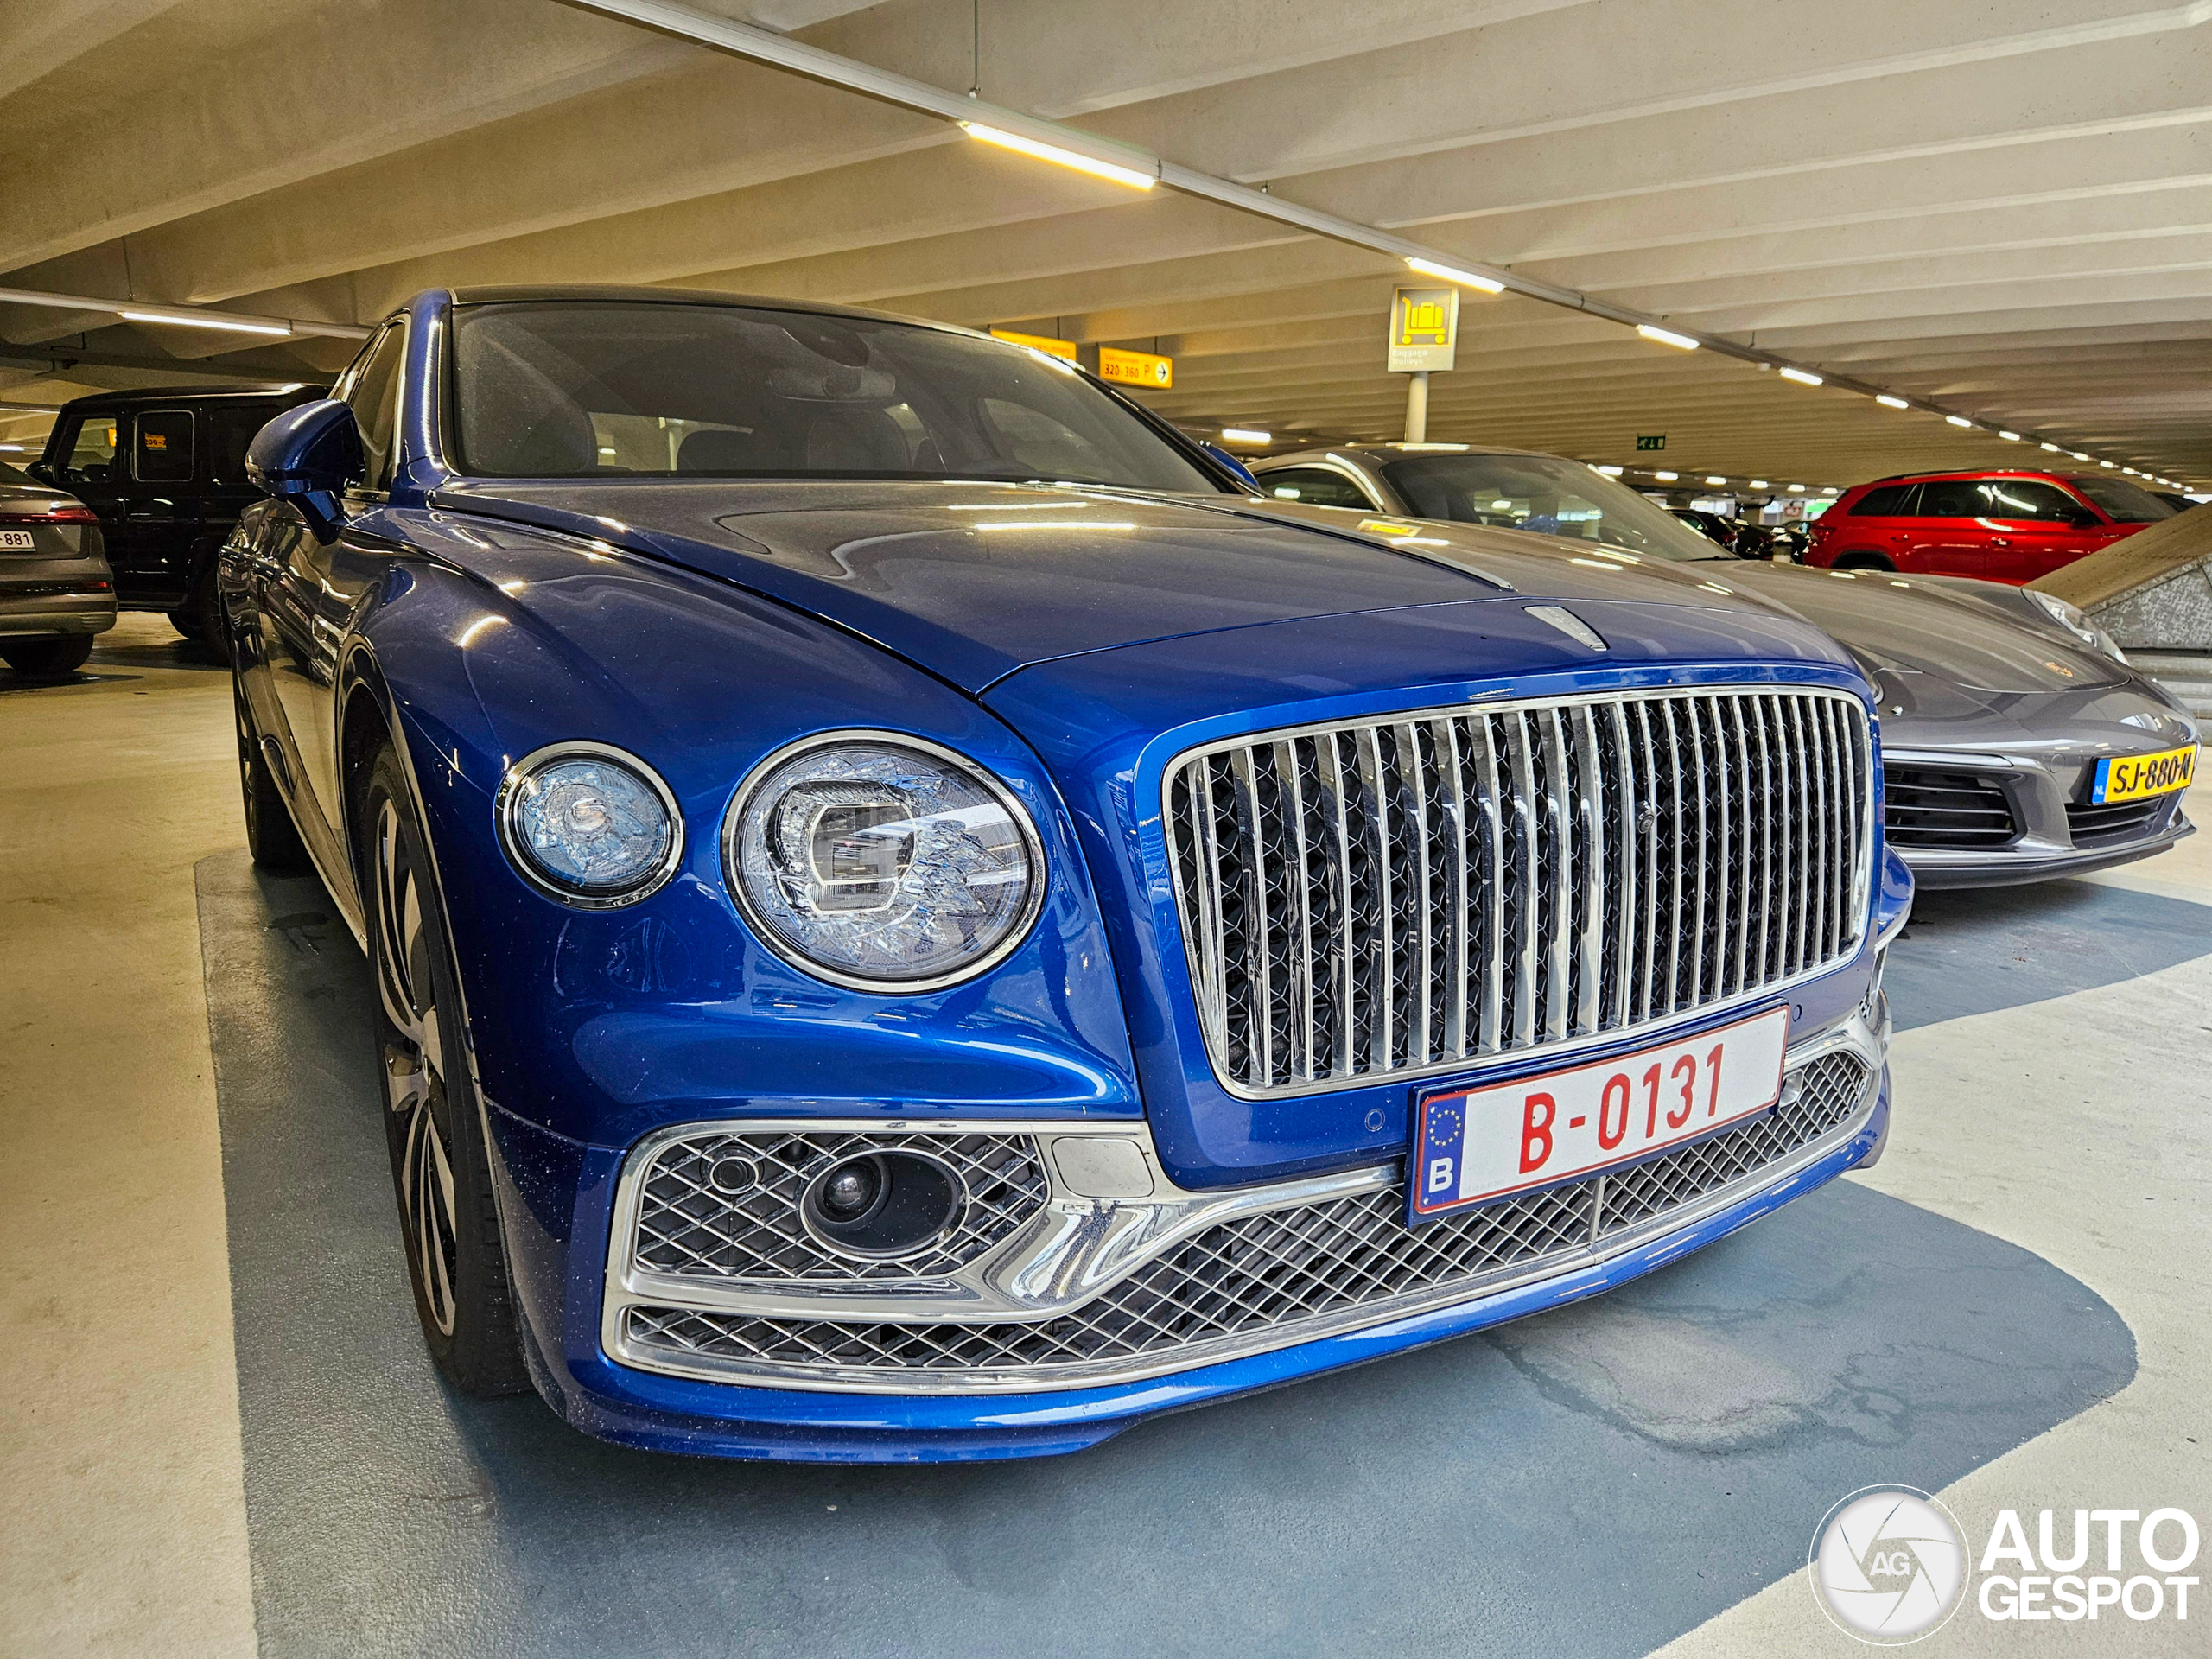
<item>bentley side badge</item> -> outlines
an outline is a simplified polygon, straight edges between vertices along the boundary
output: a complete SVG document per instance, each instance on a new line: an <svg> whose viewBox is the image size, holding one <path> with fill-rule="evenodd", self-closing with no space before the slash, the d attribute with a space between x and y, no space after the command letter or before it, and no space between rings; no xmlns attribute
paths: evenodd
<svg viewBox="0 0 2212 1659"><path fill-rule="evenodd" d="M1554 627L1591 650L1602 652L1608 649L1605 639L1572 612L1561 607L1551 605L1526 606L1526 613Z"/></svg>

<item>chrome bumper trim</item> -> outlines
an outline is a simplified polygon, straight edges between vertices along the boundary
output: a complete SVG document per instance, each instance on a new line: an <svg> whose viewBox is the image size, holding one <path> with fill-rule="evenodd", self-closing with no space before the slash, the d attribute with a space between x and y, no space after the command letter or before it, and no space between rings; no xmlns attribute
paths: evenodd
<svg viewBox="0 0 2212 1659"><path fill-rule="evenodd" d="M648 1138L626 1160L615 1207L601 1322L601 1342L610 1358L632 1369L713 1382L813 1390L895 1395L1020 1393L1103 1386L1192 1369L1382 1324L1586 1268L1689 1226L1786 1179L1846 1144L1871 1120L1880 1091L1889 1028L1886 1007L1878 993L1845 1020L1790 1048L1786 1068L1791 1073L1837 1050L1853 1051L1867 1066L1859 1099L1839 1127L1726 1185L1579 1247L1415 1292L1154 1354L1001 1373L858 1371L842 1365L746 1362L632 1341L627 1311L643 1305L767 1319L931 1325L1043 1321L1075 1311L1194 1235L1236 1217L1307 1206L1398 1185L1402 1160L1287 1182L1214 1192L1186 1192L1166 1180L1141 1121L1099 1123L751 1120L679 1126ZM1026 1134L1045 1141L1052 1192L1033 1217L989 1253L944 1278L870 1284L735 1283L639 1271L630 1264L645 1169L667 1141L706 1131L805 1127L847 1130ZM1138 1142L1154 1179L1153 1197L1091 1199L1066 1191L1050 1141L1103 1135Z"/></svg>

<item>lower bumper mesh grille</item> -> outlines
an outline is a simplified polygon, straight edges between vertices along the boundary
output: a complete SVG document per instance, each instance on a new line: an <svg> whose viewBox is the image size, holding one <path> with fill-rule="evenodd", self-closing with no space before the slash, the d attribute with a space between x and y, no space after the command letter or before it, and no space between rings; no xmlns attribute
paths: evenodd
<svg viewBox="0 0 2212 1659"><path fill-rule="evenodd" d="M1785 1158L1847 1122L1859 1103L1869 1068L1855 1053L1823 1055L1792 1075L1802 1085L1766 1116L1626 1171L1461 1212L1408 1231L1402 1185L1237 1218L1198 1234L1077 1309L1041 1320L964 1324L786 1320L645 1305L626 1309L625 1338L638 1349L769 1366L803 1366L878 1376L946 1372L1048 1378L1052 1370L1189 1350L1272 1327L1294 1342L1300 1326L1368 1306L1408 1300L1440 1288L1517 1274L1555 1257L1562 1272L1608 1236L1656 1218Z"/></svg>

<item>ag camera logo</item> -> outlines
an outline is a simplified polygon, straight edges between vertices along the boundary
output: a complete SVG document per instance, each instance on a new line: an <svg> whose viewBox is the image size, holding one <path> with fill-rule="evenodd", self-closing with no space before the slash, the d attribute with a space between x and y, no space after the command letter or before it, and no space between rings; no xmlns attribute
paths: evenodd
<svg viewBox="0 0 2212 1659"><path fill-rule="evenodd" d="M1904 1645L1930 1635L1952 1616L1963 1597L1968 1559L1963 1532L1951 1512L1929 1493L1906 1486L1878 1486L1854 1491L1831 1510L1816 1531L1808 1565L1815 1598L1832 1621L1860 1641L1878 1645Z"/></svg>

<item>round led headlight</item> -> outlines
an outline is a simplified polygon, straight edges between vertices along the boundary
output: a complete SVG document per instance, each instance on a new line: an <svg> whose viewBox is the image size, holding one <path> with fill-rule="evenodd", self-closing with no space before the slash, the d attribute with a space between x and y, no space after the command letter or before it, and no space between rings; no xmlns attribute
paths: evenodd
<svg viewBox="0 0 2212 1659"><path fill-rule="evenodd" d="M634 904L658 889L676 871L683 853L682 817L669 787L645 764L618 749L595 743L569 742L537 750L511 767L501 786L496 809L503 845L518 870L532 883L562 901L588 909Z"/></svg>
<svg viewBox="0 0 2212 1659"><path fill-rule="evenodd" d="M947 749L894 734L844 733L807 741L767 757L738 791L724 826L723 855L727 880L748 923L779 955L809 974L847 987L897 992L931 990L974 976L1002 958L1024 938L1041 901L1044 872L1041 846L1026 811L997 779Z"/></svg>

